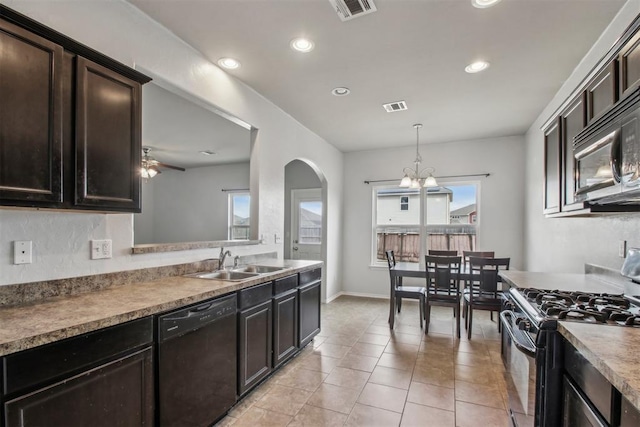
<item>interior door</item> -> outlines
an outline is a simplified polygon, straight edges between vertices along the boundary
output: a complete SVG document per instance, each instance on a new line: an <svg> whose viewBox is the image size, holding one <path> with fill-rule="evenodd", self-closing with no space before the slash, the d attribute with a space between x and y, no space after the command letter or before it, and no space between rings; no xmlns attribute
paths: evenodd
<svg viewBox="0 0 640 427"><path fill-rule="evenodd" d="M323 221L322 212L323 208L322 203L322 197L320 188L314 189L292 190L291 241L291 259L321 260L322 234L322 225Z"/></svg>

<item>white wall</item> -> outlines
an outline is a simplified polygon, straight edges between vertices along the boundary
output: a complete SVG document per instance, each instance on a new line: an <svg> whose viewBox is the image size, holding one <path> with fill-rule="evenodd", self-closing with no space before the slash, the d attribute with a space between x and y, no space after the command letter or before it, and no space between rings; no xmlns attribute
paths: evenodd
<svg viewBox="0 0 640 427"><path fill-rule="evenodd" d="M436 168L435 176L490 173L490 178L466 178L479 181L479 214L480 226L477 243L478 250L494 250L497 256L507 256L512 258L512 268L520 268L523 262L524 166L524 137L506 137L493 139L423 145L419 148L424 159L423 166L432 166ZM372 204L372 186L364 183L365 180L372 180L397 178L399 183L402 170L413 158L413 148L406 148L345 153L345 191L344 224L345 235L343 247L344 259L343 290L348 293L388 296L389 292L389 278L387 269L371 267L372 224L371 220ZM447 180L438 178L439 185L446 185Z"/></svg>
<svg viewBox="0 0 640 427"><path fill-rule="evenodd" d="M130 66L141 66L186 91L249 123L258 129L254 136L251 163L251 182L252 200L258 200L259 215L251 214L260 224L260 233L272 236L283 232L284 202L284 165L296 158L309 159L322 170L328 184L328 258L326 268L327 294L332 295L339 290L341 231L340 215L342 207L343 155L334 147L307 129L273 104L205 59L201 55L125 1L79 1L1 0L8 6ZM9 284L131 269L196 260L218 255L216 249L185 252L131 256L129 251L133 241L132 215L114 215L2 210L0 214L0 284ZM34 264L17 266L11 264L11 240L34 241ZM109 238L113 239L114 259L98 261L89 261L89 240L93 238ZM276 250L282 255L282 245L270 240L264 246L239 248L236 252L256 251L263 252Z"/></svg>
<svg viewBox="0 0 640 427"><path fill-rule="evenodd" d="M142 236L138 240L138 229L147 229L146 218L134 218L135 244L150 243L167 243L191 241L224 240L228 239L228 193L221 190L249 188L249 163L238 163L188 169L184 172L176 171L166 171L143 184L143 212L153 212L152 240L143 240L146 236ZM147 195L149 191L153 193L151 204L147 204Z"/></svg>
<svg viewBox="0 0 640 427"><path fill-rule="evenodd" d="M600 38L565 82L561 89L532 125L526 135L526 192L525 267L530 271L583 272L585 263L592 263L615 269L620 269L623 259L618 257L618 244L620 240L627 240L630 246L640 247L640 213L580 218L545 218L542 213L543 157L543 135L541 128L546 121L578 85L615 42L640 11L640 0L629 0Z"/></svg>

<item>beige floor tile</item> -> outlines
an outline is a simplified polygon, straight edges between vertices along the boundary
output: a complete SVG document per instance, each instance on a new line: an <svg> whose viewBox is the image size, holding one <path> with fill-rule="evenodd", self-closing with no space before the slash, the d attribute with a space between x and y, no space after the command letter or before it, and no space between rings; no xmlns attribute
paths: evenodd
<svg viewBox="0 0 640 427"><path fill-rule="evenodd" d="M418 382L450 388L454 388L455 382L454 369L445 369L433 367L416 366L413 372L412 380Z"/></svg>
<svg viewBox="0 0 640 427"><path fill-rule="evenodd" d="M389 327L390 326L381 326L373 325L369 327L365 330L366 335L367 334L373 334L380 335L388 337L390 336L392 332Z"/></svg>
<svg viewBox="0 0 640 427"><path fill-rule="evenodd" d="M410 386L407 398L407 402L411 402L417 404L429 406L450 411L455 411L455 406L454 389L416 382L412 382Z"/></svg>
<svg viewBox="0 0 640 427"><path fill-rule="evenodd" d="M298 367L304 368L306 369L319 371L325 373L331 373L334 368L339 364L341 359L331 357L327 357L321 356L317 354L309 354L301 358L298 362Z"/></svg>
<svg viewBox="0 0 640 427"><path fill-rule="evenodd" d="M455 380L464 381L477 384L491 385L496 383L497 377L491 369L487 367L483 367L460 365L455 365Z"/></svg>
<svg viewBox="0 0 640 427"><path fill-rule="evenodd" d="M416 356L419 350L420 346L421 345L403 343L394 341L390 341L388 345L385 347L384 352L386 353L390 353L406 355L411 355Z"/></svg>
<svg viewBox="0 0 640 427"><path fill-rule="evenodd" d="M391 341L399 343L403 343L416 345L420 345L422 339L422 335L404 334L405 333L394 332L390 339Z"/></svg>
<svg viewBox="0 0 640 427"><path fill-rule="evenodd" d="M385 350L385 346L365 343L361 342L357 342L359 343L354 344L351 349L349 353L366 356L373 357L380 357Z"/></svg>
<svg viewBox="0 0 640 427"><path fill-rule="evenodd" d="M401 427L455 427L455 416L454 412L408 402L407 403L402 418ZM481 422L475 425L489 426L491 425Z"/></svg>
<svg viewBox="0 0 640 427"><path fill-rule="evenodd" d="M338 366L346 368L354 369L368 372L372 372L378 362L378 358L353 354L349 354L343 357Z"/></svg>
<svg viewBox="0 0 640 427"><path fill-rule="evenodd" d="M238 419L230 416L226 416L226 417L219 421L218 423L214 424L214 427L228 427L234 425L237 420Z"/></svg>
<svg viewBox="0 0 640 427"><path fill-rule="evenodd" d="M470 383L462 381L455 381L455 399L461 401L487 406L499 409L506 409L505 403L501 392L501 388L494 385L486 385Z"/></svg>
<svg viewBox="0 0 640 427"><path fill-rule="evenodd" d="M307 402L308 405L322 408L346 414L350 413L360 393L360 390L356 389L341 387L325 383L323 383L314 393Z"/></svg>
<svg viewBox="0 0 640 427"><path fill-rule="evenodd" d="M414 327L413 323L409 325L403 324L398 325L394 328L394 332L409 335L413 335L420 336L424 333L423 329L418 326L419 324L418 322L414 322L417 324Z"/></svg>
<svg viewBox="0 0 640 427"><path fill-rule="evenodd" d="M325 343L336 344L346 346L351 346L357 342L360 334L355 336L351 335L333 335L328 337L325 341Z"/></svg>
<svg viewBox="0 0 640 427"><path fill-rule="evenodd" d="M377 366L374 370L369 379L369 382L377 384L385 385L406 390L408 390L412 375L412 371L394 369L382 366Z"/></svg>
<svg viewBox="0 0 640 427"><path fill-rule="evenodd" d="M291 416L280 413L270 411L256 407L252 407L234 422L233 426L238 427L254 427L258 426L265 427L274 427L287 426L292 419Z"/></svg>
<svg viewBox="0 0 640 427"><path fill-rule="evenodd" d="M326 342L314 349L314 354L326 357L341 358L345 356L349 351L351 347L342 345L326 343Z"/></svg>
<svg viewBox="0 0 640 427"><path fill-rule="evenodd" d="M319 335L313 338L312 343L311 343L313 348L315 348L321 345L327 338L326 336L319 336Z"/></svg>
<svg viewBox="0 0 640 427"><path fill-rule="evenodd" d="M340 367L336 367L328 377L324 381L325 383L343 387L352 388L360 390L363 388L369 379L370 375L368 372Z"/></svg>
<svg viewBox="0 0 640 427"><path fill-rule="evenodd" d="M457 401L456 404L456 425L460 427L478 427L478 420L482 420L482 426L503 427L508 427L510 423L506 410L497 409L465 402Z"/></svg>
<svg viewBox="0 0 640 427"><path fill-rule="evenodd" d="M488 367L493 364L490 356L486 353L475 353L461 352L455 352L454 359L456 364L471 366Z"/></svg>
<svg viewBox="0 0 640 427"><path fill-rule="evenodd" d="M418 357L416 359L416 366L421 367L436 367L444 369L453 369L454 365L454 361L452 355L452 353L448 354L442 353L418 353Z"/></svg>
<svg viewBox="0 0 640 427"><path fill-rule="evenodd" d="M406 401L407 391L405 390L378 384L368 383L364 388L357 401L362 404L400 413L403 411L405 402Z"/></svg>
<svg viewBox="0 0 640 427"><path fill-rule="evenodd" d="M310 397L312 393L301 389L275 385L271 390L255 403L253 407L255 407L292 416L298 412ZM243 415L241 419L245 416Z"/></svg>
<svg viewBox="0 0 640 427"><path fill-rule="evenodd" d="M375 334L365 333L360 337L358 342L379 345L386 346L389 341L389 336Z"/></svg>
<svg viewBox="0 0 640 427"><path fill-rule="evenodd" d="M469 352L479 354L487 354L488 356L488 351L487 347L482 339L478 340L472 340L470 341L464 340L460 340L454 347L456 351L465 352Z"/></svg>
<svg viewBox="0 0 640 427"><path fill-rule="evenodd" d="M354 407L346 422L346 426L355 427L392 427L400 425L401 414L391 411L363 405L357 403Z"/></svg>
<svg viewBox="0 0 640 427"><path fill-rule="evenodd" d="M403 355L391 353L384 353L377 362L378 366L382 366L396 369L405 370L411 371L415 364L416 356L412 355Z"/></svg>
<svg viewBox="0 0 640 427"><path fill-rule="evenodd" d="M453 348L456 341L451 334L440 334L432 332L426 335L423 335L422 340L422 344L421 352L423 347L439 346Z"/></svg>
<svg viewBox="0 0 640 427"><path fill-rule="evenodd" d="M334 427L343 426L347 419L347 415L321 408L308 405L305 405L298 413L287 427L316 427L320 426L327 427Z"/></svg>
<svg viewBox="0 0 640 427"><path fill-rule="evenodd" d="M311 392L315 391L328 375L328 374L318 371L301 368L292 370L282 377L277 379L275 382L279 385L301 389Z"/></svg>

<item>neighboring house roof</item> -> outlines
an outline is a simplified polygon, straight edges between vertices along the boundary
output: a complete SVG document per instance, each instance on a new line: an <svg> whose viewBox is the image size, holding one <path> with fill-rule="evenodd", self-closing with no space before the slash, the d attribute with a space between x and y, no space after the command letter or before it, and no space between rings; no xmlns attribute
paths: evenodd
<svg viewBox="0 0 640 427"><path fill-rule="evenodd" d="M314 227L321 226L322 222L322 216L315 213L311 211L301 208L300 211L300 227Z"/></svg>
<svg viewBox="0 0 640 427"><path fill-rule="evenodd" d="M418 195L420 190L414 189L402 188L394 188L382 189L378 190L378 196L389 196ZM453 192L451 189L444 187L434 187L432 188L427 188L426 190L428 195L443 194L448 194L451 201L453 196Z"/></svg>
<svg viewBox="0 0 640 427"><path fill-rule="evenodd" d="M460 208L452 211L450 212L450 216L466 216L476 211L476 205L475 203Z"/></svg>
<svg viewBox="0 0 640 427"><path fill-rule="evenodd" d="M250 218L241 217L237 215L234 215L234 225L240 226L245 225L250 225Z"/></svg>

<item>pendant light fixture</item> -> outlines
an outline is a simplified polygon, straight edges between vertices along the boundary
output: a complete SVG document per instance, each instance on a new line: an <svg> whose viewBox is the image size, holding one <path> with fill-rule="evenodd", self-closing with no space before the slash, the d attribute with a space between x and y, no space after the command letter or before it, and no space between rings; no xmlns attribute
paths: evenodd
<svg viewBox="0 0 640 427"><path fill-rule="evenodd" d="M420 170L420 166L422 162L422 158L419 152L419 131L423 124L414 124L413 126L416 130L416 157L414 161L415 168L407 167L403 168L404 176L398 186L408 188L433 187L437 187L438 185L436 180L433 174L436 170L432 167L428 167Z"/></svg>

